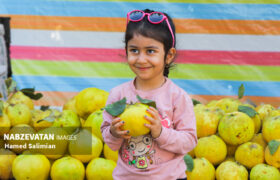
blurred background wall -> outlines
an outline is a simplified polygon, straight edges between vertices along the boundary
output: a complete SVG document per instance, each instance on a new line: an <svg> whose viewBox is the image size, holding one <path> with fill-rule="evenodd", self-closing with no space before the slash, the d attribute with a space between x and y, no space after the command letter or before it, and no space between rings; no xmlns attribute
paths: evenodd
<svg viewBox="0 0 280 180"><path fill-rule="evenodd" d="M44 94L43 98L36 102L36 105L45 105L60 106L83 89L89 87L96 87L108 91L113 87L134 77L126 63L124 47L124 34L126 23L126 13L131 10L148 8L153 10L166 12L174 19L177 33L177 43L178 55L176 61L177 66L170 72L170 77L178 85L184 89L194 98L204 103L214 99L237 96L238 88L243 82L245 89L245 96L257 104L270 103L276 107L280 106L280 0L184 0L146 1L134 0L112 1L77 0L0 0L0 17L10 17L11 35L11 65L14 78L20 88L34 88Z"/></svg>

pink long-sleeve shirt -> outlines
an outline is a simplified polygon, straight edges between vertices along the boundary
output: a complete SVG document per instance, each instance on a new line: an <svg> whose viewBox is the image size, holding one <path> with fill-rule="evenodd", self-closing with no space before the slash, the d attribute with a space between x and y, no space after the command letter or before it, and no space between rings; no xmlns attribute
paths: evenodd
<svg viewBox="0 0 280 180"><path fill-rule="evenodd" d="M160 136L154 140L150 134L142 136L134 137L128 140L114 137L110 132L110 125L112 121L112 116L105 111L103 114L103 122L101 126L102 135L106 144L113 150L119 150L117 166L113 172L113 176L114 180L129 180L133 179L138 180L152 180L156 179L167 180L175 180L179 178L185 178L186 166L183 159L184 155L193 149L197 145L196 124L192 101L186 92L171 81L170 79L166 78L167 81L159 88L148 91L141 91L136 89L132 80L116 87L111 90L106 104L110 104L120 100L125 96L128 102L138 102L136 95L139 95L141 98L148 99L155 101L162 120L162 130Z"/></svg>

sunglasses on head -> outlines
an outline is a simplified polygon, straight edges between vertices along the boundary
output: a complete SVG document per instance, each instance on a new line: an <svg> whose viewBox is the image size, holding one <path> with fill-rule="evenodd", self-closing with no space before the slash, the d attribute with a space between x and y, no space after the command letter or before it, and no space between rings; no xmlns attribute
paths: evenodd
<svg viewBox="0 0 280 180"><path fill-rule="evenodd" d="M148 18L147 18L150 23L154 24L158 24L164 21L165 20L167 24L169 29L172 36L173 42L172 47L174 47L174 35L171 27L167 17L162 13L160 12L145 13L144 11L140 10L134 10L127 13L127 25L129 21L135 22L139 22L140 21L147 15Z"/></svg>

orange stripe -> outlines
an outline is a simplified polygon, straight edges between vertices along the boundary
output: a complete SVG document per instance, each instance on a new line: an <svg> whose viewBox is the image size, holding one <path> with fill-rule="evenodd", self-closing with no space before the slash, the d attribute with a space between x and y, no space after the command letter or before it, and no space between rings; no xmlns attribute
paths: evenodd
<svg viewBox="0 0 280 180"><path fill-rule="evenodd" d="M40 100L36 101L35 100L35 105L38 106L46 105L55 106L63 106L67 101L69 99L73 97L79 93L77 92L51 92L43 91L45 92L41 92L44 96ZM250 96L246 96L242 98L242 102L246 101L246 99L250 99L251 100L256 104L258 105L263 103L268 104L270 104L277 108L280 106L280 97L268 97ZM236 96L222 96L202 95L191 95L191 97L205 104L210 101L213 100L218 100L222 98L229 97L236 98Z"/></svg>
<svg viewBox="0 0 280 180"><path fill-rule="evenodd" d="M95 17L71 17L51 16L19 15L11 15L11 28L20 29L33 29L56 30L62 30L85 31L113 31L122 32L125 30L125 26L126 24L125 19L121 18L117 18Z"/></svg>
<svg viewBox="0 0 280 180"><path fill-rule="evenodd" d="M178 34L179 33L192 33L215 34L242 34L263 35L279 35L280 33L280 21L272 20L213 20L193 19L175 19L174 22L176 26Z"/></svg>
<svg viewBox="0 0 280 180"><path fill-rule="evenodd" d="M58 92L46 91L42 91L44 92L39 92L43 94L43 97L40 99L36 101L34 101L34 104L37 106L43 106L41 105L48 106L63 106L67 101L69 99L73 97L79 93L77 92Z"/></svg>
<svg viewBox="0 0 280 180"><path fill-rule="evenodd" d="M33 29L56 30L61 30L94 31L124 32L125 30L126 22L125 18L101 17L72 17L50 16L14 15L5 15L11 17L11 27L17 29ZM280 20L214 20L192 19L174 19L178 34L179 33L195 33L218 34L244 34L267 35L267 34L274 35L280 35Z"/></svg>

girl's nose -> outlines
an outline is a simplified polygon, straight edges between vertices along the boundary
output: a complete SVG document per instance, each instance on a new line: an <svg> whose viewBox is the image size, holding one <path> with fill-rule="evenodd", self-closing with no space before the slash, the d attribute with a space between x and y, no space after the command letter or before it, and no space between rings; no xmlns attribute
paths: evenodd
<svg viewBox="0 0 280 180"><path fill-rule="evenodd" d="M140 63L145 63L146 61L146 55L143 53L139 53L139 55L137 59L137 62Z"/></svg>

